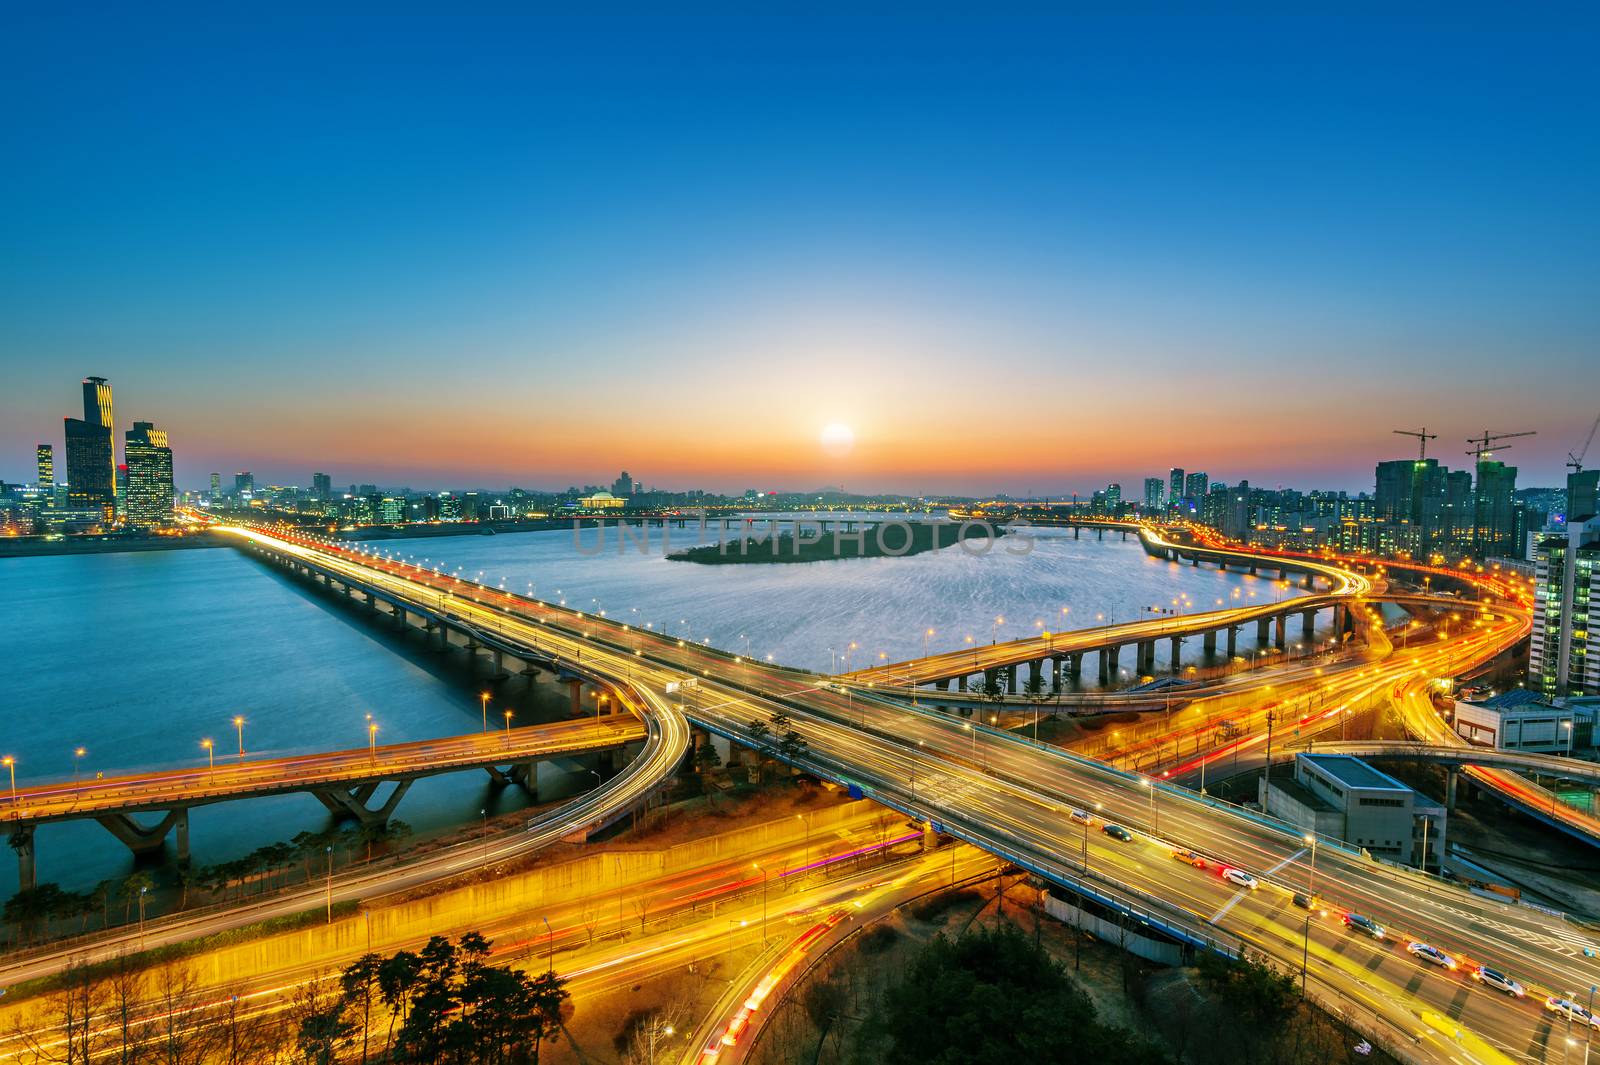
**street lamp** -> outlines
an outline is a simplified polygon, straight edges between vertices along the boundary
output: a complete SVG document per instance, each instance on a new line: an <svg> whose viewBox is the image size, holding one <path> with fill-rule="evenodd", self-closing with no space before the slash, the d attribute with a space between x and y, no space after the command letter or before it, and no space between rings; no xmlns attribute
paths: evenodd
<svg viewBox="0 0 1600 1065"><path fill-rule="evenodd" d="M511 745L511 722L514 715L512 710L507 709L504 713L506 728L506 746L508 750Z"/></svg>
<svg viewBox="0 0 1600 1065"><path fill-rule="evenodd" d="M208 738L201 741L201 745L206 751L208 755L208 772L214 776L214 744L212 740Z"/></svg>
<svg viewBox="0 0 1600 1065"><path fill-rule="evenodd" d="M379 730L379 726L374 722L369 722L368 726L369 738L369 758L375 763L375 737Z"/></svg>
<svg viewBox="0 0 1600 1065"><path fill-rule="evenodd" d="M757 862L753 864L754 868L761 872L763 885L762 902L762 923L763 947L767 946L767 893L769 872Z"/></svg>
<svg viewBox="0 0 1600 1065"><path fill-rule="evenodd" d="M488 691L480 693L482 720L482 731L487 733L487 706L491 697Z"/></svg>
<svg viewBox="0 0 1600 1065"><path fill-rule="evenodd" d="M14 757L9 755L0 760L0 764L2 764L9 770L10 778L10 792L12 805L15 806L17 800L15 778L15 761Z"/></svg>
<svg viewBox="0 0 1600 1065"><path fill-rule="evenodd" d="M79 763L81 759L87 753L84 747L80 746L75 748L73 753L74 759L74 779L75 785L79 780Z"/></svg>
<svg viewBox="0 0 1600 1065"><path fill-rule="evenodd" d="M238 736L238 756L241 761L244 757L245 753L243 741L243 727L245 723L245 718L241 715L236 715L233 719L233 723L236 728Z"/></svg>
<svg viewBox="0 0 1600 1065"><path fill-rule="evenodd" d="M675 1034L675 1029L671 1024L662 1025L658 1019L652 1022L649 1028L650 1039L649 1044L648 1065L655 1065L655 1051L658 1034L669 1038Z"/></svg>
<svg viewBox="0 0 1600 1065"><path fill-rule="evenodd" d="M1315 873L1315 862L1317 842L1317 837L1313 834L1307 833L1302 840L1310 846L1310 861L1307 893L1308 897L1314 896Z"/></svg>
<svg viewBox="0 0 1600 1065"><path fill-rule="evenodd" d="M1141 782L1146 789L1149 797L1149 808L1153 834L1159 832L1159 824L1158 817L1154 801L1154 788L1153 781L1149 778L1141 778Z"/></svg>

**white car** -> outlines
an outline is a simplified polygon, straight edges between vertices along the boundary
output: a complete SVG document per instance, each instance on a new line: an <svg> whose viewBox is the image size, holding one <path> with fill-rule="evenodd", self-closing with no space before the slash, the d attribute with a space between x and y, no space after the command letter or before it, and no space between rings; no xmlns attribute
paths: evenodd
<svg viewBox="0 0 1600 1065"><path fill-rule="evenodd" d="M1407 944L1407 951L1420 959L1449 970L1454 971L1458 968L1458 963L1453 957L1435 947L1425 943L1414 941Z"/></svg>
<svg viewBox="0 0 1600 1065"><path fill-rule="evenodd" d="M1525 996L1526 992L1522 985L1507 975L1494 969L1483 966L1477 966L1470 975L1476 980L1488 987L1498 990L1513 997L1520 998Z"/></svg>
<svg viewBox="0 0 1600 1065"><path fill-rule="evenodd" d="M1070 811L1069 817L1073 822L1085 825L1092 824L1092 817L1088 811L1075 808Z"/></svg>
<svg viewBox="0 0 1600 1065"><path fill-rule="evenodd" d="M1259 885L1257 878L1247 872L1234 868L1225 868L1222 873L1223 878L1236 885L1249 890L1256 890Z"/></svg>
<svg viewBox="0 0 1600 1065"><path fill-rule="evenodd" d="M1597 1017L1584 1007L1564 998L1552 996L1545 1000L1545 1009L1550 1012L1567 1016L1573 1022L1581 1024L1586 1023L1595 1028L1600 1030L1600 1017Z"/></svg>

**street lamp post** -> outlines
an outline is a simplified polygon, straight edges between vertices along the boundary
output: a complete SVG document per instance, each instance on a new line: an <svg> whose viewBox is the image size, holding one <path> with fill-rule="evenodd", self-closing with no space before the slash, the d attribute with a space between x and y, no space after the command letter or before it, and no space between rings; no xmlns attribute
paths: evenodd
<svg viewBox="0 0 1600 1065"><path fill-rule="evenodd" d="M487 706L490 699L490 693L486 691L480 694L482 718L482 731L487 733Z"/></svg>
<svg viewBox="0 0 1600 1065"><path fill-rule="evenodd" d="M15 777L15 761L14 757L9 755L0 760L0 764L2 764L9 770L10 778L10 790L11 804L15 807L17 800Z"/></svg>
<svg viewBox="0 0 1600 1065"><path fill-rule="evenodd" d="M1308 833L1302 839L1310 846L1310 860L1307 893L1308 897L1314 897L1315 877L1315 863L1317 843L1317 837L1313 834Z"/></svg>
<svg viewBox="0 0 1600 1065"><path fill-rule="evenodd" d="M80 777L80 760L87 753L85 747L79 746L74 749L74 783L77 784Z"/></svg>
<svg viewBox="0 0 1600 1065"><path fill-rule="evenodd" d="M375 737L379 730L379 726L375 723L369 722L368 726L369 738L369 759L374 762L376 761L375 750Z"/></svg>
<svg viewBox="0 0 1600 1065"><path fill-rule="evenodd" d="M506 732L506 746L509 751L511 745L511 722L514 715L513 711L508 709L504 712Z"/></svg>
<svg viewBox="0 0 1600 1065"><path fill-rule="evenodd" d="M1159 833L1159 825L1158 816L1154 801L1154 785L1152 780L1148 778L1142 778L1142 782L1147 790L1149 798L1149 807L1151 824L1153 833Z"/></svg>
<svg viewBox="0 0 1600 1065"><path fill-rule="evenodd" d="M326 867L325 891L326 907L326 921L331 926L331 882L332 860L332 845L325 845Z"/></svg>
<svg viewBox="0 0 1600 1065"><path fill-rule="evenodd" d="M206 751L208 755L208 777L214 779L214 744L212 740L208 738L201 741L201 745Z"/></svg>
<svg viewBox="0 0 1600 1065"><path fill-rule="evenodd" d="M554 937L553 930L547 917L541 918L547 930L548 942L548 971L553 973L553 945Z"/></svg>
<svg viewBox="0 0 1600 1065"><path fill-rule="evenodd" d="M762 898L762 925L763 947L767 946L768 912L767 907L769 871L757 863L753 863L755 868L761 872L763 885Z"/></svg>
<svg viewBox="0 0 1600 1065"><path fill-rule="evenodd" d="M233 719L233 724L235 725L238 737L238 757L242 761L245 754L243 739L243 727L245 723L245 718L241 715L236 715Z"/></svg>

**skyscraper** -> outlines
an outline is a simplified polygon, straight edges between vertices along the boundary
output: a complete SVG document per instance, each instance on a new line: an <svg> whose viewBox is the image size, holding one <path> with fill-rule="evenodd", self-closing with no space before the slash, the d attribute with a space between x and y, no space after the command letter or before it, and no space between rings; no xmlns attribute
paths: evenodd
<svg viewBox="0 0 1600 1065"><path fill-rule="evenodd" d="M1447 470L1434 459L1418 460L1407 459L1378 463L1375 473L1376 487L1374 516L1381 525L1378 546L1381 550L1400 551L1419 559L1430 557L1441 548L1445 531Z"/></svg>
<svg viewBox="0 0 1600 1065"><path fill-rule="evenodd" d="M1521 553L1514 547L1514 497L1517 469L1496 460L1482 459L1478 462L1474 501L1474 553L1480 557L1515 556Z"/></svg>
<svg viewBox="0 0 1600 1065"><path fill-rule="evenodd" d="M1162 506L1165 481L1159 477L1148 477L1144 479L1143 500L1143 509L1147 512L1153 513L1159 510Z"/></svg>
<svg viewBox="0 0 1600 1065"><path fill-rule="evenodd" d="M1174 468L1169 471L1169 490L1168 503L1174 503L1183 496L1185 475L1184 468Z"/></svg>
<svg viewBox="0 0 1600 1065"><path fill-rule="evenodd" d="M82 381L84 418L65 418L65 428L69 505L76 509L99 509L109 517L114 511L117 492L111 387L102 377L88 377Z"/></svg>
<svg viewBox="0 0 1600 1065"><path fill-rule="evenodd" d="M53 448L51 444L36 444L36 460L37 466L36 487L41 497L48 501L53 497L54 487L54 479Z"/></svg>
<svg viewBox="0 0 1600 1065"><path fill-rule="evenodd" d="M1203 500L1207 495L1209 478L1205 472L1196 472L1186 475L1183 495L1197 501Z"/></svg>
<svg viewBox="0 0 1600 1065"><path fill-rule="evenodd" d="M313 472L313 498L324 501L330 499L332 494L331 485L331 478L329 474L320 472Z"/></svg>
<svg viewBox="0 0 1600 1065"><path fill-rule="evenodd" d="M247 470L235 473L235 495L242 501L248 501L253 497L254 489L253 474Z"/></svg>
<svg viewBox="0 0 1600 1065"><path fill-rule="evenodd" d="M1565 528L1536 537L1534 619L1530 642L1529 687L1536 687L1546 698L1600 694L1600 517L1582 515L1582 511L1594 507L1595 471L1583 471L1568 475L1568 499L1580 499L1577 511L1570 507Z"/></svg>
<svg viewBox="0 0 1600 1065"><path fill-rule="evenodd" d="M165 430L156 429L150 422L135 422L132 429L125 433L125 452L127 471L126 507L127 523L136 528L147 528L172 522L174 494L172 455Z"/></svg>
<svg viewBox="0 0 1600 1065"><path fill-rule="evenodd" d="M216 472L212 472L209 476L210 496L213 501L217 500L221 496L220 487L220 474Z"/></svg>

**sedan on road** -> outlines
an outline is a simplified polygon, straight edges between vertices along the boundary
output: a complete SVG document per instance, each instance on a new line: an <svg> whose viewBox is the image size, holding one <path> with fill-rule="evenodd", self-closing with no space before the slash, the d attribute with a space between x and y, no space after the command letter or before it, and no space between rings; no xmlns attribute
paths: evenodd
<svg viewBox="0 0 1600 1065"><path fill-rule="evenodd" d="M1575 1023L1586 1024L1600 1030L1600 1017L1597 1017L1587 1009L1565 998L1551 996L1545 1000L1544 1008L1550 1012L1565 1016Z"/></svg>
<svg viewBox="0 0 1600 1065"><path fill-rule="evenodd" d="M1526 992L1521 984L1507 975L1497 970L1483 966L1477 966L1471 973L1472 978L1488 987L1500 991L1513 997L1520 998L1525 996Z"/></svg>
<svg viewBox="0 0 1600 1065"><path fill-rule="evenodd" d="M1108 823L1101 828L1103 833L1113 838L1123 842L1129 842L1133 840L1133 834L1127 829L1115 824Z"/></svg>
<svg viewBox="0 0 1600 1065"><path fill-rule="evenodd" d="M1259 885L1258 879L1251 874L1235 868L1228 868L1223 870L1222 875L1224 879L1238 886L1252 891L1257 889Z"/></svg>
<svg viewBox="0 0 1600 1065"><path fill-rule="evenodd" d="M1458 968L1458 962L1452 956L1428 944L1416 941L1412 941L1407 944L1407 951L1420 959L1449 970L1454 971Z"/></svg>
<svg viewBox="0 0 1600 1065"><path fill-rule="evenodd" d="M1383 941L1387 936L1384 928L1371 919L1360 914L1351 912L1344 915L1343 922L1351 930L1361 932L1376 940Z"/></svg>

